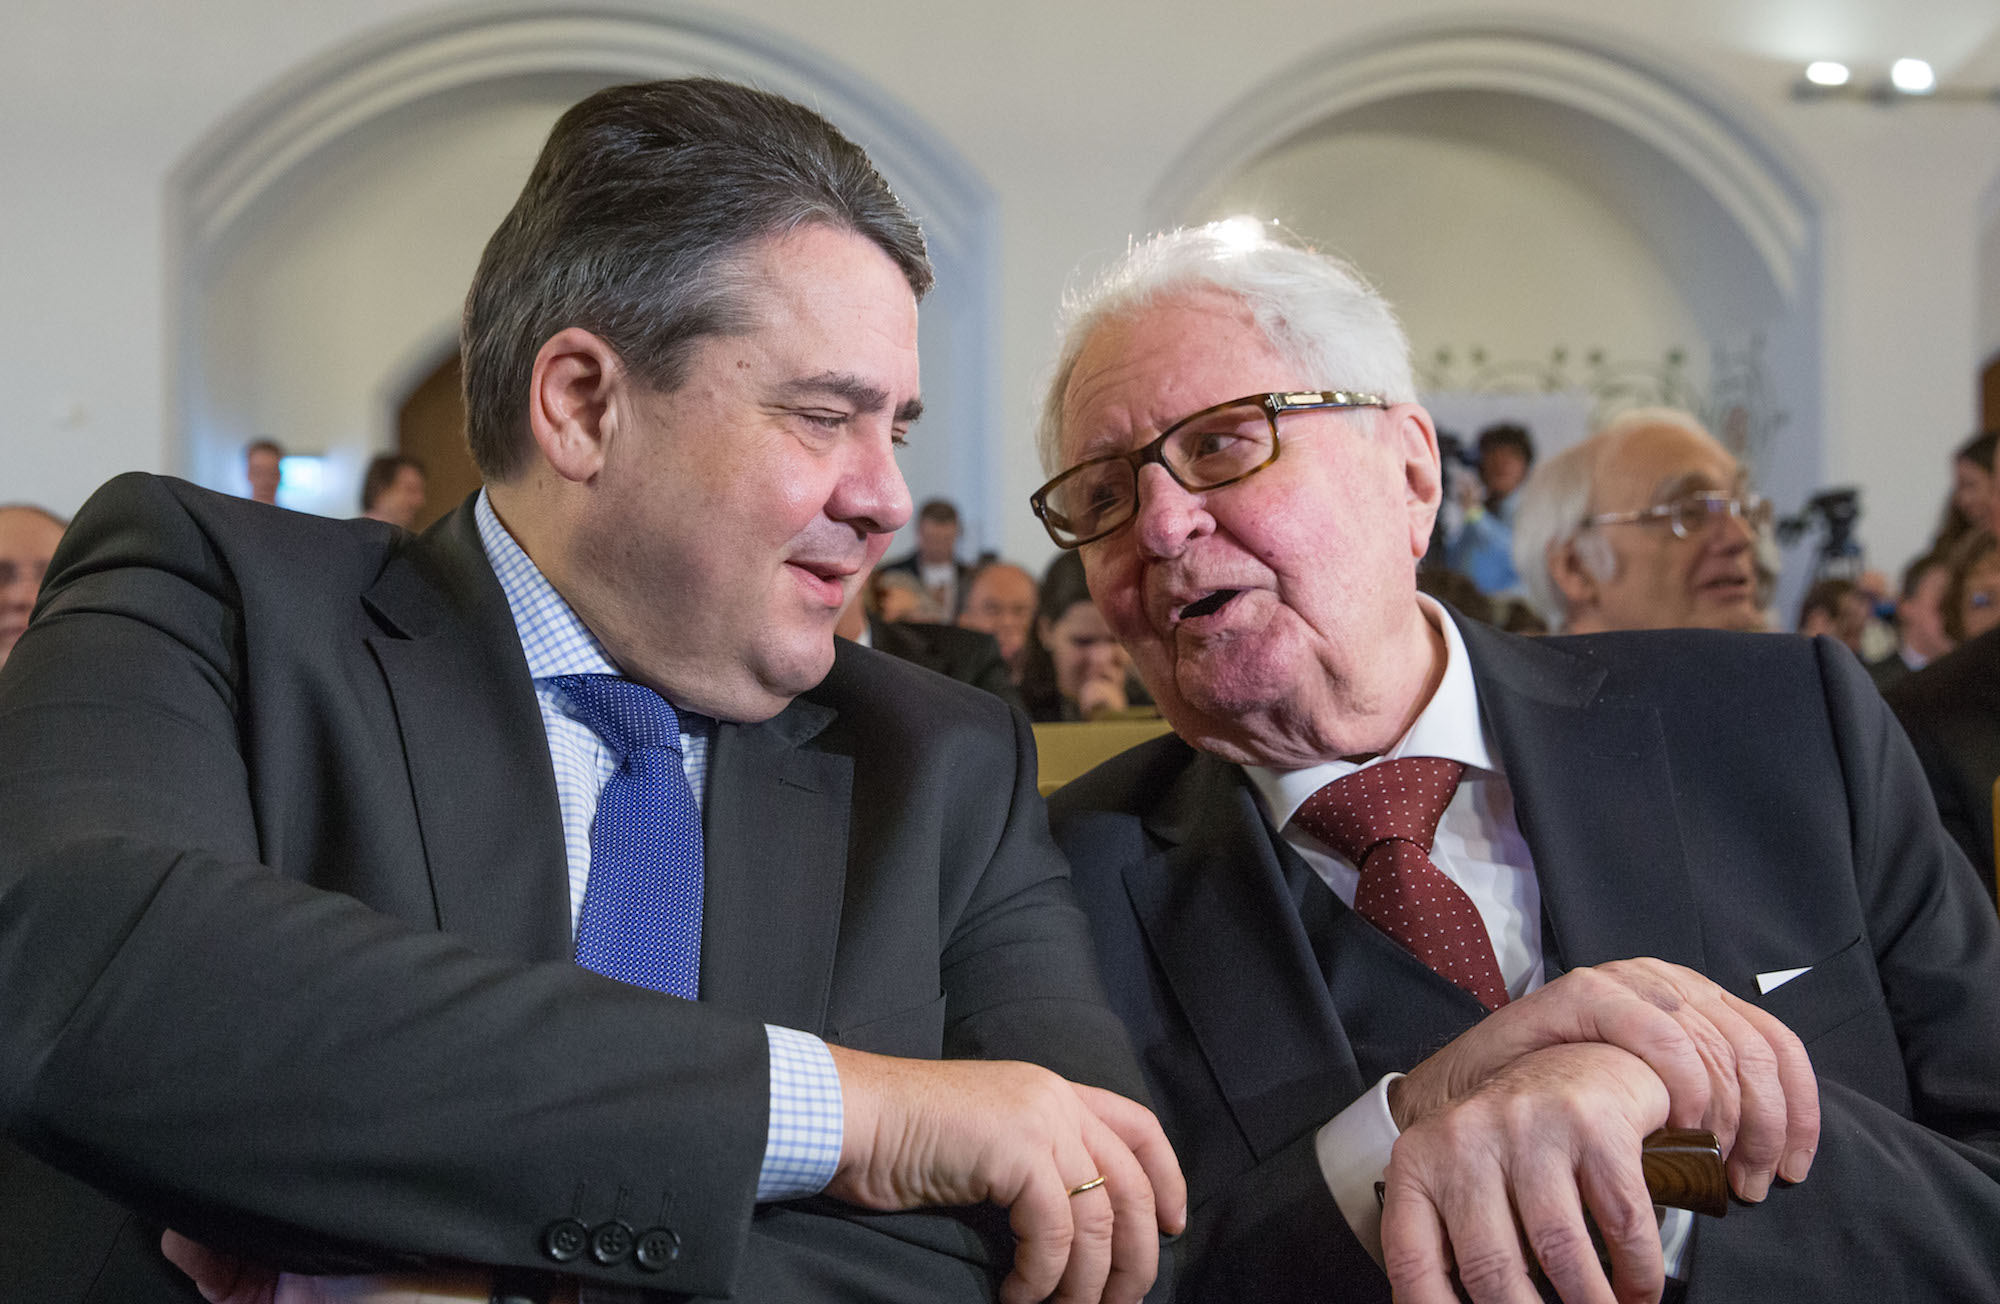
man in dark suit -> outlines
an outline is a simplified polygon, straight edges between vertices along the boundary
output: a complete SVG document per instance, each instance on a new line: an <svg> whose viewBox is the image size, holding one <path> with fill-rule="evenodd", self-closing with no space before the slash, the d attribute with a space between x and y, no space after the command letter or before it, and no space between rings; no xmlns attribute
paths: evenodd
<svg viewBox="0 0 2000 1304"><path fill-rule="evenodd" d="M1885 693L1890 687L1948 654L1955 645L1944 627L1942 602L1950 581L1950 569L1944 556L1936 550L1914 559L1904 571L1894 618L1898 639L1897 648L1875 661L1863 663L1874 681Z"/></svg>
<svg viewBox="0 0 2000 1304"><path fill-rule="evenodd" d="M1942 823L1980 874L1990 895L1995 895L1993 789L2000 776L2000 629L1978 636L1957 649L1886 686L1884 696L1907 731L1927 777Z"/></svg>
<svg viewBox="0 0 2000 1304"><path fill-rule="evenodd" d="M1711 1300L1995 1298L2000 1278L2000 934L1964 860L1936 824L1907 744L1851 655L1830 643L1691 630L1524 641L1464 622L1414 589L1440 492L1435 432L1415 397L1406 344L1386 304L1334 259L1204 228L1146 241L1077 303L1044 416L1044 462L1059 474L1034 499L1057 544L1079 548L1098 603L1177 733L1126 753L1057 794L1050 806L1113 993L1188 1174L1192 1210L1176 1273L1182 1299L1451 1299L1448 1264L1474 1299L1532 1300L1520 1236L1566 1299L1610 1299L1578 1215L1593 1210L1623 1299L1674 1291ZM1641 1137L1694 1113L1718 1130L1737 1194L1762 1205L1715 1222L1676 1212L1656 1231L1636 1169ZM1687 1034L1711 1094L1633 1030L1662 1017Z"/></svg>
<svg viewBox="0 0 2000 1304"><path fill-rule="evenodd" d="M837 636L890 655L987 692L1013 708L1024 709L1019 692L1011 679L997 641L991 635L951 626L883 620L870 613L859 594L843 612L835 630Z"/></svg>
<svg viewBox="0 0 2000 1304"><path fill-rule="evenodd" d="M870 647L988 692L1010 706L1023 710L1019 692L1009 677L996 641L990 635L950 626L869 621Z"/></svg>
<svg viewBox="0 0 2000 1304"><path fill-rule="evenodd" d="M342 1287L356 1297L445 1271L530 1299L579 1283L742 1300L987 1299L1005 1275L1011 1296L1133 1300L1150 1284L1158 1227L1178 1225L1178 1173L1149 1113L1113 1092L1142 1089L1089 972L1086 937L1035 800L1025 727L989 698L832 639L835 616L910 510L892 449L917 414L916 302L931 280L919 232L858 149L806 109L746 88L698 80L605 90L567 113L481 263L465 316L470 433L487 488L420 539L375 524L300 517L141 475L114 480L81 512L0 688L0 1127L40 1160L99 1187L109 1202L10 1155L0 1209L31 1211L3 1260L6 1299L196 1299L152 1248L164 1223L172 1256L218 1292L240 1279L287 1291L276 1271L391 1274Z"/></svg>
<svg viewBox="0 0 2000 1304"><path fill-rule="evenodd" d="M937 619L944 623L953 622L962 606L973 568L957 560L956 550L963 529L959 514L954 504L945 499L930 499L919 508L917 524L917 545L908 555L884 563L882 571L906 573L916 578L939 612Z"/></svg>

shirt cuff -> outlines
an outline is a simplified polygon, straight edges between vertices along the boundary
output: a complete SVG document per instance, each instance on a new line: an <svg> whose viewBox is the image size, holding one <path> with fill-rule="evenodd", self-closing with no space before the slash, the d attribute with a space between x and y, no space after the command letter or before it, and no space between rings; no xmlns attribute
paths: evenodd
<svg viewBox="0 0 2000 1304"><path fill-rule="evenodd" d="M766 1025L769 1060L769 1109L766 1146L760 1171L756 1201L765 1202L819 1194L837 1170L843 1138L843 1100L840 1079L830 1052L822 1039L803 1031Z"/></svg>
<svg viewBox="0 0 2000 1304"><path fill-rule="evenodd" d="M1405 1075L1391 1072L1319 1129L1315 1144L1318 1163L1332 1197L1362 1246L1378 1263L1382 1263L1381 1208L1374 1186L1384 1178L1395 1142L1401 1136L1387 1103L1388 1084Z"/></svg>

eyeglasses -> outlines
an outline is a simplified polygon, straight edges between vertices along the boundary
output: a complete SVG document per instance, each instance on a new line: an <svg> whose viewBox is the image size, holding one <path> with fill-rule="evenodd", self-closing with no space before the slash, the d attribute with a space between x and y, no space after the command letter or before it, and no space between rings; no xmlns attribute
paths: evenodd
<svg viewBox="0 0 2000 1304"><path fill-rule="evenodd" d="M1640 509L1587 516L1580 524L1584 527L1665 520L1677 538L1686 539L1705 530L1711 522L1726 516L1743 521L1755 532L1760 532L1771 524L1774 509L1768 499L1753 493L1737 495L1713 491L1686 495L1671 502Z"/></svg>
<svg viewBox="0 0 2000 1304"><path fill-rule="evenodd" d="M1178 421L1141 449L1089 459L1053 478L1030 497L1031 506L1058 547L1069 550L1109 535L1137 515L1139 471L1148 463L1160 463L1176 483L1190 492L1211 490L1241 481L1272 464L1279 456L1278 418L1290 412L1388 407L1378 396L1344 391L1266 392L1217 404Z"/></svg>

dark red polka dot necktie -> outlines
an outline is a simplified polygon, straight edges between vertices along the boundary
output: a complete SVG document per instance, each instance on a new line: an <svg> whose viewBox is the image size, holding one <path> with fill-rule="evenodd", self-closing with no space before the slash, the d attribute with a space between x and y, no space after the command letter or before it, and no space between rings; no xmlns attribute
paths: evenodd
<svg viewBox="0 0 2000 1304"><path fill-rule="evenodd" d="M1323 786L1298 808L1293 821L1356 865L1361 874L1353 906L1357 913L1432 969L1476 997L1489 1011L1507 1003L1509 998L1484 924L1470 896L1432 863L1429 854L1439 820L1455 794L1465 767L1460 763L1432 756L1386 760Z"/></svg>

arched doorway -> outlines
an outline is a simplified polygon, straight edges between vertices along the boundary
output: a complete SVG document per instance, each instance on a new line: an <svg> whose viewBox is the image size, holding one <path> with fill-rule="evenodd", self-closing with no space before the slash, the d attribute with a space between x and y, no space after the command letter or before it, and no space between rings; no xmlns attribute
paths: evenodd
<svg viewBox="0 0 2000 1304"><path fill-rule="evenodd" d="M414 525L421 531L480 487L481 477L468 449L460 356L453 350L428 374L421 379L398 407L395 432L395 452L422 462L426 473L426 502Z"/></svg>
<svg viewBox="0 0 2000 1304"><path fill-rule="evenodd" d="M703 72L751 82L814 105L866 148L924 225L939 275L920 328L928 420L902 462L915 494L953 496L969 518L973 545L998 536L997 422L992 393L995 238L991 192L949 146L889 97L811 51L732 19L670 5L612 3L580 7L504 3L400 24L298 70L212 131L170 177L170 462L198 483L228 484L242 443L254 432L274 434L296 451L322 454L326 494L316 510L349 515L367 457L395 446L399 407L453 336L463 294L485 240L516 192L549 125L566 105L603 84Z"/></svg>
<svg viewBox="0 0 2000 1304"><path fill-rule="evenodd" d="M1559 447L1617 408L1661 401L1695 409L1752 464L1761 487L1789 510L1820 483L1821 346L1818 208L1800 171L1743 112L1688 74L1609 38L1528 23L1411 27L1313 54L1271 76L1191 142L1149 201L1155 225L1249 213L1282 220L1311 241L1352 258L1398 307L1412 336L1424 390L1444 425L1486 414L1527 420Z"/></svg>

